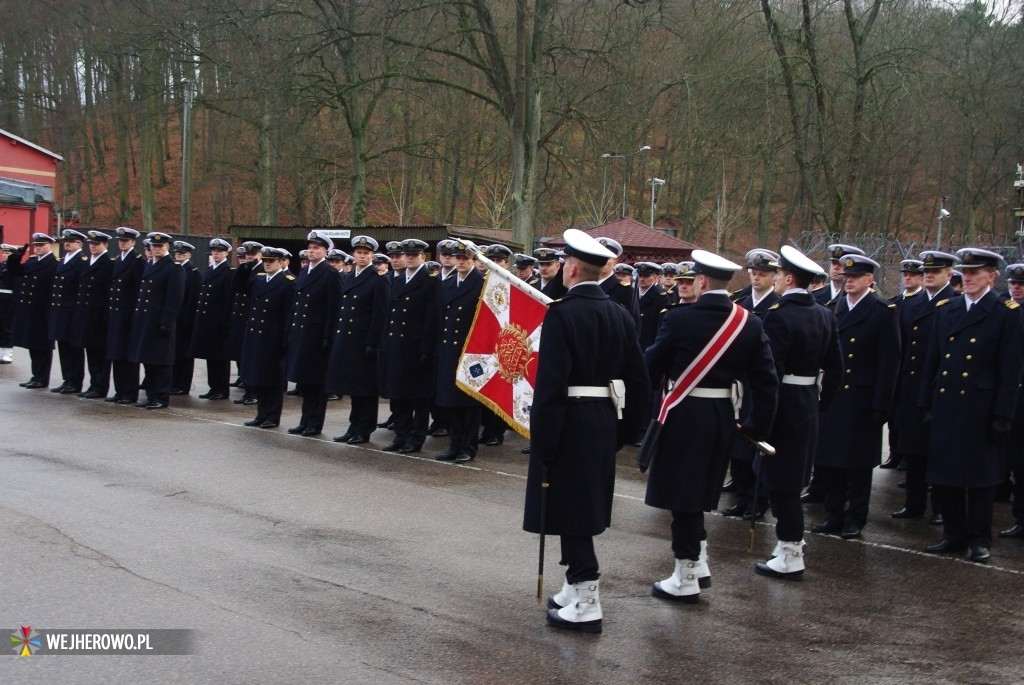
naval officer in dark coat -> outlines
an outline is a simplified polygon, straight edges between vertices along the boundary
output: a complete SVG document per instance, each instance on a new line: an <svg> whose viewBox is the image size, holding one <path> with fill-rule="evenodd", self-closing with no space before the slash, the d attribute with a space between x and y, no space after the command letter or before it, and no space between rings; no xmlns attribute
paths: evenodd
<svg viewBox="0 0 1024 685"><path fill-rule="evenodd" d="M759 473L768 489L770 506L776 519L776 543L770 558L764 562L757 562L755 569L760 575L800 581L804 574L804 519L799 493L808 483L818 436L819 408L827 408L839 387L843 369L835 318L832 312L817 303L807 289L816 274L823 273L818 265L794 248L782 246L774 283L780 298L763 317L764 330L770 342L777 375L780 381L778 406L769 442L777 451L771 458L755 458L754 471Z"/></svg>
<svg viewBox="0 0 1024 685"><path fill-rule="evenodd" d="M192 336L195 326L195 314L203 278L202 272L191 260L195 247L186 241L174 241L173 246L173 260L183 271L185 277L183 299L178 317L175 335L175 358L172 370L172 395L186 395L190 392L193 380L194 366L194 358L189 352Z"/></svg>
<svg viewBox="0 0 1024 685"><path fill-rule="evenodd" d="M105 398L109 388L111 366L106 354L106 347L108 327L107 322L112 275L116 258L108 255L109 234L91 229L87 233L89 253L88 262L81 276L72 327L73 333L72 343L85 351L90 379L88 388L78 396L88 399Z"/></svg>
<svg viewBox="0 0 1024 685"><path fill-rule="evenodd" d="M1006 468L1013 476L1012 505L1013 525L999 532L999 538L1024 539L1024 396L1024 383L1022 383L1012 427L1006 443ZM1005 271L1010 299L1020 305L1024 304L1024 262L1008 265Z"/></svg>
<svg viewBox="0 0 1024 685"><path fill-rule="evenodd" d="M184 298L186 273L169 254L172 239L169 235L159 232L151 232L147 236L154 261L144 267L129 340L129 360L145 366L147 399L139 401L137 405L151 410L169 406L172 370L176 355L176 331Z"/></svg>
<svg viewBox="0 0 1024 685"><path fill-rule="evenodd" d="M481 420L481 404L456 386L458 363L471 327L482 290L484 277L474 265L473 256L466 243L457 240L452 249L456 273L442 284L441 322L437 358L435 401L449 421L449 448L435 456L435 460L462 463L470 461L476 456L478 443L477 429Z"/></svg>
<svg viewBox="0 0 1024 685"><path fill-rule="evenodd" d="M1012 300L1001 301L993 289L1001 256L991 251L965 247L957 252L963 277L963 294L937 306L937 315L926 359L919 406L931 413L930 449L926 477L933 488L933 498L944 521L944 538L924 550L930 553L955 553L967 550L969 561L988 563L992 541L992 520L995 489L1005 478L1004 444L1011 429L1024 368L1024 330L1020 306Z"/></svg>
<svg viewBox="0 0 1024 685"><path fill-rule="evenodd" d="M74 344L75 336L73 322L81 276L89 260L81 254L86 235L71 229L65 229L62 234L63 254L58 263L54 276L49 313L49 337L57 346L63 380L61 385L50 390L62 394L78 394L81 390L84 380L85 363L84 349Z"/></svg>
<svg viewBox="0 0 1024 685"><path fill-rule="evenodd" d="M229 341L234 274L228 259L231 249L231 244L221 238L213 238L209 243L211 262L203 274L203 280L198 293L191 339L188 354L191 358L206 359L209 391L198 396L202 399L221 400L229 398L230 366Z"/></svg>
<svg viewBox="0 0 1024 685"><path fill-rule="evenodd" d="M637 294L637 289L633 283L621 283L613 272L623 253L623 246L612 238L600 237L596 241L614 254L614 258L610 259L603 272L599 283L606 294L614 301L624 307L633 319L638 335L640 330L639 307L639 302Z"/></svg>
<svg viewBox="0 0 1024 685"><path fill-rule="evenodd" d="M52 246L56 239L42 233L33 233L32 238L32 256L22 263L19 257L7 260L8 269L14 277L20 279L20 287L14 309L12 324L12 341L14 345L29 350L32 377L19 385L29 389L39 389L47 387L50 379L54 344L49 335L49 313L54 277L57 267L57 261L52 252Z"/></svg>
<svg viewBox="0 0 1024 685"><path fill-rule="evenodd" d="M262 254L263 245L254 241L246 241L237 249L241 260L233 274L231 318L228 346L229 357L236 362L239 378L230 387L237 387L244 385L241 381L241 362L243 338L248 325L251 286L254 282L263 275ZM235 404L251 405L257 402L255 395L247 390L242 398L234 400Z"/></svg>
<svg viewBox="0 0 1024 685"><path fill-rule="evenodd" d="M559 299L566 291L561 272L560 254L557 250L550 248L538 248L532 253L538 262L538 279L534 286L544 294L554 300Z"/></svg>
<svg viewBox="0 0 1024 685"><path fill-rule="evenodd" d="M662 317L666 312L667 306L671 303L664 297L664 289L660 284L662 269L660 265L650 262L640 262L635 265L638 278L638 291L640 326L639 336L641 349L646 350L654 341L657 334Z"/></svg>
<svg viewBox="0 0 1024 685"><path fill-rule="evenodd" d="M248 294L249 321L244 334L240 358L241 378L248 392L252 392L256 399L257 416L244 425L267 429L276 428L280 424L285 382L285 362L289 329L288 323L293 311L296 279L285 266L284 261L290 254L281 248L263 247L261 251L260 272L252 278Z"/></svg>
<svg viewBox="0 0 1024 685"><path fill-rule="evenodd" d="M653 388L669 392L687 370L704 368L704 377L664 418L661 438L651 461L645 501L649 506L672 511L672 550L675 562L672 575L652 586L654 596L690 603L699 602L700 578L709 578L704 512L716 509L736 433L735 383L746 377L750 410L741 427L744 434L758 441L768 436L776 409L778 382L769 343L763 332L760 320L729 301L728 282L741 266L712 253L695 249L692 254L698 299L690 306L673 308L665 316L656 340L644 355ZM702 353L728 320L736 320L736 333L721 339L718 359Z"/></svg>
<svg viewBox="0 0 1024 685"><path fill-rule="evenodd" d="M311 231L307 237L307 251L308 265L299 272L288 341L287 379L297 384L296 389L302 395L302 410L299 424L289 429L289 433L309 437L319 435L322 431L326 413L327 397L325 387L325 377L341 294L341 279L326 261L327 252L334 248L332 239L317 231Z"/></svg>
<svg viewBox="0 0 1024 685"><path fill-rule="evenodd" d="M434 391L434 378L438 336L441 281L428 275L424 265L424 251L428 244L419 239L408 239L401 244L405 260L405 269L396 276L391 287L387 321L382 338L381 348L382 377L380 393L390 401L396 436L383 450L406 453L417 452L422 448L428 427L430 406Z"/></svg>
<svg viewBox="0 0 1024 685"><path fill-rule="evenodd" d="M843 267L840 261L843 256L848 254L864 256L864 251L854 246L842 244L832 244L827 247L830 261L829 275L829 284L813 293L815 300L821 304L826 305L840 296L844 291L845 280L843 274Z"/></svg>
<svg viewBox="0 0 1024 685"><path fill-rule="evenodd" d="M346 395L351 399L348 430L333 441L356 445L365 443L377 427L380 384L379 348L387 316L387 310L392 280L387 274L378 272L372 265L373 255L380 245L371 236L359 235L352 238L352 255L355 261L353 270L342 280L340 301L329 362L327 368L327 392L341 396Z"/></svg>
<svg viewBox="0 0 1024 685"><path fill-rule="evenodd" d="M896 437L896 458L906 461L905 505L891 515L895 519L915 518L925 515L928 501L928 484L926 476L930 437L930 425L926 421L926 412L918 406L924 375L925 358L936 319L938 305L957 295L950 283L953 268L958 261L955 255L938 251L926 251L919 254L923 271L923 292L902 301L898 306L901 323L901 351L900 380L897 391L893 421Z"/></svg>
<svg viewBox="0 0 1024 685"><path fill-rule="evenodd" d="M845 294L829 304L835 315L844 365L843 383L830 407L821 416L815 471L824 491L826 520L812 527L813 532L839 535L844 539L858 538L867 522L873 469L881 463L882 428L890 413L897 380L900 351L898 320L895 305L875 296L871 290L878 263L861 255L845 255L841 260L846 281Z"/></svg>
<svg viewBox="0 0 1024 685"><path fill-rule="evenodd" d="M133 250L140 232L128 227L118 227L116 231L119 253L114 261L108 305L107 328L107 357L111 362L111 366L114 394L107 401L122 404L134 404L138 401L139 379L139 364L130 360L129 343L133 318L136 307L142 276L146 263L141 254Z"/></svg>
<svg viewBox="0 0 1024 685"><path fill-rule="evenodd" d="M597 282L604 266L615 255L581 230L569 229L563 234L566 243L563 276L567 291L561 299L550 304L545 316L539 348L536 382L530 417L531 447L524 516L525 531L558 535L561 539L561 564L568 567L561 591L549 599L548 622L557 627L600 633L603 616L599 596L600 570L592 539L610 526L615 476L615 453L634 438L648 409L650 390L633 320L621 306L610 301ZM612 396L612 384L619 393L624 388L624 406L620 407ZM546 497L546 519L541 516Z"/></svg>

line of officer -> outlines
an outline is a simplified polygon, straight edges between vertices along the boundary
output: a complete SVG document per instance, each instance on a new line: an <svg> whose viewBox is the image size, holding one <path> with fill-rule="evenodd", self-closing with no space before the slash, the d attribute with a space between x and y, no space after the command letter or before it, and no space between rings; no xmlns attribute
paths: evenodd
<svg viewBox="0 0 1024 685"><path fill-rule="evenodd" d="M704 525L704 513L717 507L736 432L735 384L744 376L747 380L750 411L742 423L742 433L758 441L768 436L776 409L778 383L768 340L757 317L749 315L731 342L711 364L699 384L668 413L659 445L650 463L645 504L672 512L671 534L674 569L670 576L653 584L653 596L688 603L698 603L701 585L710 586L710 572L707 566L707 535ZM644 354L652 387L667 390L697 360L735 310L726 288L734 273L744 267L709 252L693 250L695 285L700 295L692 306L672 308L666 315L653 345Z"/></svg>
<svg viewBox="0 0 1024 685"><path fill-rule="evenodd" d="M839 243L829 245L827 249L829 256L830 265L828 274L829 280L828 286L814 291L813 296L818 303L826 305L836 299L844 293L845 281L841 259L847 255L865 255L863 250L854 246Z"/></svg>
<svg viewBox="0 0 1024 685"><path fill-rule="evenodd" d="M640 327L639 314L639 303L636 289L632 283L622 284L614 276L614 269L623 255L623 246L613 239L605 237L598 237L597 242L613 253L615 257L610 260L603 270L599 283L607 295L614 301L624 307L634 320L635 329L639 332Z"/></svg>
<svg viewBox="0 0 1024 685"><path fill-rule="evenodd" d="M24 253L24 248L4 243L0 245L0 364L10 364L13 360L12 328L15 299L15 290L20 280L14 273L8 269L7 260L12 259L20 261Z"/></svg>
<svg viewBox="0 0 1024 685"><path fill-rule="evenodd" d="M140 233L134 229L127 227L119 227L115 229L119 254L114 259L108 303L106 347L106 355L111 364L111 370L114 394L105 401L122 404L135 404L138 400L140 365L131 360L129 341L143 273L147 261L134 248Z"/></svg>
<svg viewBox="0 0 1024 685"><path fill-rule="evenodd" d="M901 360L900 379L897 386L897 392L893 405L893 412L888 421L888 430L889 456L879 467L883 469L898 468L905 471L906 466L905 460L898 454L898 428L896 416L902 384L903 370L902 366L906 358L906 346L901 343L906 340L912 314L920 300L914 298L923 297L923 262L918 259L905 259L900 262L901 283L902 289L900 293L890 298L889 302L896 305L900 329L901 351Z"/></svg>
<svg viewBox="0 0 1024 685"><path fill-rule="evenodd" d="M31 238L32 255L23 263L20 258L12 258L7 261L9 271L20 281L12 324L12 343L29 351L31 372L30 380L19 385L31 389L40 389L49 386L54 345L49 336L49 314L54 276L58 263L52 252L52 246L56 242L54 238L42 233L34 233Z"/></svg>
<svg viewBox="0 0 1024 685"><path fill-rule="evenodd" d="M72 229L65 229L62 234L63 254L59 261L54 275L49 314L49 338L56 343L63 381L61 385L51 389L51 392L63 394L80 394L84 382L85 362L85 350L74 343L73 322L81 276L88 261L81 253L87 235Z"/></svg>
<svg viewBox="0 0 1024 685"><path fill-rule="evenodd" d="M195 247L186 241L176 241L172 244L174 261L184 273L184 284L183 301L178 317L175 336L175 358L172 370L171 395L188 395L191 389L194 371L194 357L189 353L192 337L195 327L195 314L203 279L202 272L191 260Z"/></svg>
<svg viewBox="0 0 1024 685"><path fill-rule="evenodd" d="M691 304L695 302L699 294L695 287L695 272L693 271L694 263L688 260L679 263L677 266L677 273L675 277L676 289L678 300L675 304L675 306Z"/></svg>
<svg viewBox="0 0 1024 685"><path fill-rule="evenodd" d="M129 360L144 366L146 377L145 388L146 398L135 405L148 409L169 407L173 366L176 358L176 336L179 317L184 300L186 274L168 253L173 239L165 233L152 232L147 235L153 261L146 265L143 271L129 339Z"/></svg>
<svg viewBox="0 0 1024 685"><path fill-rule="evenodd" d="M1006 443L1006 468L1013 478L1012 497L1012 514L1014 518L1014 524L998 533L1000 538L1024 539L1024 400L1024 382L1022 382L1011 431ZM1005 271L1011 300L1019 305L1024 304L1024 262L1008 265Z"/></svg>
<svg viewBox="0 0 1024 685"><path fill-rule="evenodd" d="M994 252L977 248L964 248L958 251L963 275L963 294L937 306L937 315L926 358L919 406L931 413L930 449L926 478L933 488L933 498L943 518L944 538L924 550L930 553L966 553L969 560L985 564L989 559L992 540L992 522L995 487L1004 481L1004 446L1014 418L1024 366L1024 326L1019 305L1014 300L1001 301L992 289L1001 257Z"/></svg>
<svg viewBox="0 0 1024 685"><path fill-rule="evenodd" d="M844 365L843 383L830 407L821 414L815 470L823 488L826 520L812 527L813 532L839 535L844 539L858 538L867 522L873 469L881 463L882 428L890 413L899 371L900 349L899 326L895 305L875 296L871 291L878 263L865 256L849 254L840 259L845 279L845 295L830 302L828 306L835 315Z"/></svg>
<svg viewBox="0 0 1024 685"><path fill-rule="evenodd" d="M285 385L285 364L289 334L288 322L293 312L297 278L287 270L288 251L280 248L262 247L259 271L255 273L251 269L246 294L248 317L239 357L240 377L247 390L256 399L257 415L243 425L265 429L277 428L280 424Z"/></svg>
<svg viewBox="0 0 1024 685"><path fill-rule="evenodd" d="M388 303L392 280L389 276L374 269L372 264L373 256L379 246L377 241L369 236L359 235L352 238L352 252L355 262L353 270L341 280L340 301L327 368L327 392L352 398L348 428L342 435L335 437L334 441L356 445L367 442L377 425L380 388L380 342L386 320Z"/></svg>
<svg viewBox="0 0 1024 685"><path fill-rule="evenodd" d="M231 387L240 387L244 385L241 379L242 373L242 347L248 324L251 292L253 284L263 277L262 251L264 246L256 241L246 241L238 248L240 262L234 271L232 287L231 321L228 345L229 358L236 362L238 377ZM234 404L250 405L258 403L254 393L246 389L242 398L234 400Z"/></svg>
<svg viewBox="0 0 1024 685"><path fill-rule="evenodd" d="M234 271L227 260L232 247L225 239L215 238L209 241L210 264L204 272L197 297L188 356L206 360L208 392L199 395L200 399L215 400L228 399L230 390L230 360L229 347Z"/></svg>
<svg viewBox="0 0 1024 685"><path fill-rule="evenodd" d="M539 248L532 252L538 263L538 280L534 285L540 292L554 300L560 299L568 289L564 285L561 272L562 268L559 251L551 248Z"/></svg>
<svg viewBox="0 0 1024 685"><path fill-rule="evenodd" d="M91 229L87 234L87 243L90 254L86 259L86 266L81 274L72 323L72 344L85 351L89 374L89 386L77 396L88 399L106 398L109 389L111 366L106 353L110 291L115 259L108 255L109 234Z"/></svg>
<svg viewBox="0 0 1024 685"><path fill-rule="evenodd" d="M663 315L667 310L668 302L664 296L665 291L660 282L662 274L662 266L651 262L640 262L635 265L638 281L638 295L640 324L639 335L641 349L645 350L654 342Z"/></svg>
<svg viewBox="0 0 1024 685"><path fill-rule="evenodd" d="M308 265L299 272L288 341L287 379L297 384L296 390L302 396L302 409L299 423L287 431L292 434L299 434L309 437L322 433L326 412L327 400L325 377L341 294L341 280L336 273L326 262L327 252L334 248L333 241L321 232L311 231L307 236L307 251Z"/></svg>

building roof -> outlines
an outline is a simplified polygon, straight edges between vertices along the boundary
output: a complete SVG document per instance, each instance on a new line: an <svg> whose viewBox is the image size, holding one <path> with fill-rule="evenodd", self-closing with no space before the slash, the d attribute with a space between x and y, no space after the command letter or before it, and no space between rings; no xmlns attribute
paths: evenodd
<svg viewBox="0 0 1024 685"><path fill-rule="evenodd" d="M582 230L595 238L602 237L610 238L618 242L623 248L622 261L628 262L647 261L665 262L682 260L688 258L693 249L699 248L695 244L670 236L659 230L652 228L629 217L623 217L602 225ZM546 246L559 247L565 244L560 236L543 241Z"/></svg>
<svg viewBox="0 0 1024 685"><path fill-rule="evenodd" d="M30 147L59 161L64 161L63 157L57 154L11 133L0 128L0 136L3 136Z"/></svg>

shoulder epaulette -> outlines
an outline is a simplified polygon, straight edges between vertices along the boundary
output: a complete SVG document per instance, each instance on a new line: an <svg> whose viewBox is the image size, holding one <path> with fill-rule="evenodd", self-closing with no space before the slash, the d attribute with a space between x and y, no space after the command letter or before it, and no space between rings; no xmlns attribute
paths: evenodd
<svg viewBox="0 0 1024 685"><path fill-rule="evenodd" d="M83 256L79 258L83 261L88 261L89 259L89 257L87 256Z"/></svg>
<svg viewBox="0 0 1024 685"><path fill-rule="evenodd" d="M767 309L771 310L774 310L779 308L781 301L772 305Z"/></svg>
<svg viewBox="0 0 1024 685"><path fill-rule="evenodd" d="M1015 301L1011 299L1012 300L1004 300L1004 304L1007 308L1012 310L1019 308L1019 304Z"/></svg>
<svg viewBox="0 0 1024 685"><path fill-rule="evenodd" d="M910 294L903 294L903 297L906 298L913 297L920 294L923 290L924 289L920 289Z"/></svg>
<svg viewBox="0 0 1024 685"><path fill-rule="evenodd" d="M109 260L112 261L117 261L118 259L118 257L110 257Z"/></svg>
<svg viewBox="0 0 1024 685"><path fill-rule="evenodd" d="M621 286L628 287L632 287L632 283L620 282L619 285Z"/></svg>
<svg viewBox="0 0 1024 685"><path fill-rule="evenodd" d="M886 306L891 309L895 309L897 305L894 303L890 303Z"/></svg>
<svg viewBox="0 0 1024 685"><path fill-rule="evenodd" d="M933 306L938 307L944 305L948 302L950 298L946 298L934 304L936 305Z"/></svg>
<svg viewBox="0 0 1024 685"><path fill-rule="evenodd" d="M659 314L663 314L668 311L668 308L664 308L659 311Z"/></svg>
<svg viewBox="0 0 1024 685"><path fill-rule="evenodd" d="M560 303L564 300L562 298L558 298L560 299L552 300L548 305L549 307Z"/></svg>
<svg viewBox="0 0 1024 685"><path fill-rule="evenodd" d="M143 256L139 253L135 253L135 258L137 259L141 259L142 257Z"/></svg>
<svg viewBox="0 0 1024 685"><path fill-rule="evenodd" d="M288 274L285 276L286 280L290 280L292 281L296 280L296 277L292 274Z"/></svg>

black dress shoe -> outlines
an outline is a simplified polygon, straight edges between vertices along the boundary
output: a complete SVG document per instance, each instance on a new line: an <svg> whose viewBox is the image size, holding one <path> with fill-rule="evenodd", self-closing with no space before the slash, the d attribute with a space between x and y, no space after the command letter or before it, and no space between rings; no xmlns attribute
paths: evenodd
<svg viewBox="0 0 1024 685"><path fill-rule="evenodd" d="M168 403L156 401L155 400L147 403L144 408L148 410L158 409L162 408L166 408L169 406Z"/></svg>
<svg viewBox="0 0 1024 685"><path fill-rule="evenodd" d="M258 399L254 397L247 397L243 398L241 404L245 406L250 406L258 404Z"/></svg>
<svg viewBox="0 0 1024 685"><path fill-rule="evenodd" d="M363 444L368 442L368 438L362 435L356 434L351 437L347 442L347 444L352 445L358 445Z"/></svg>
<svg viewBox="0 0 1024 685"><path fill-rule="evenodd" d="M268 420L260 424L258 428L265 429L269 429L276 428L279 426L279 422Z"/></svg>
<svg viewBox="0 0 1024 685"><path fill-rule="evenodd" d="M29 383L33 382L31 381L32 380L20 383L19 384L20 387L27 387Z"/></svg>
<svg viewBox="0 0 1024 685"><path fill-rule="evenodd" d="M433 432L432 436L438 438L448 437L450 434L448 429L442 427L437 429Z"/></svg>
<svg viewBox="0 0 1024 685"><path fill-rule="evenodd" d="M332 439L334 442L343 443L347 443L350 438L354 435L350 429L343 434Z"/></svg>
<svg viewBox="0 0 1024 685"><path fill-rule="evenodd" d="M891 514L892 519L910 519L923 517L924 513L924 510L912 510L905 506Z"/></svg>
<svg viewBox="0 0 1024 685"><path fill-rule="evenodd" d="M399 453L407 454L412 453L419 452L422 448L419 446L406 444L401 447L398 450Z"/></svg>
<svg viewBox="0 0 1024 685"><path fill-rule="evenodd" d="M463 464L472 461L474 458L474 456L464 452L461 452L455 457L454 462L458 464Z"/></svg>
<svg viewBox="0 0 1024 685"><path fill-rule="evenodd" d="M405 445L404 441L396 439L390 443L382 448L383 451L396 452L403 448Z"/></svg>
<svg viewBox="0 0 1024 685"><path fill-rule="evenodd" d="M521 454L525 454L527 455L531 454L531 450L530 446L528 446L522 449L521 450Z"/></svg>
<svg viewBox="0 0 1024 685"><path fill-rule="evenodd" d="M896 465L896 470L899 471L903 472L907 470L907 464L906 460L902 460Z"/></svg>
<svg viewBox="0 0 1024 685"><path fill-rule="evenodd" d="M169 393L172 396L180 396L187 395L188 391L183 389L177 388L172 388Z"/></svg>
<svg viewBox="0 0 1024 685"><path fill-rule="evenodd" d="M340 400L340 395L336 394L329 394L325 397L327 401L335 401Z"/></svg>
<svg viewBox="0 0 1024 685"><path fill-rule="evenodd" d="M1003 538L1018 539L1024 539L1024 524L1017 522L1012 526L999 532L999 537Z"/></svg>
<svg viewBox="0 0 1024 685"><path fill-rule="evenodd" d="M137 399L121 397L116 400L116 403L120 405L133 405L137 403Z"/></svg>
<svg viewBox="0 0 1024 685"><path fill-rule="evenodd" d="M249 421L244 422L243 426L254 427L258 427L262 425L265 421L258 419L254 419Z"/></svg>
<svg viewBox="0 0 1024 685"><path fill-rule="evenodd" d="M459 456L459 452L457 450L449 449L442 452L436 454L434 458L438 461L454 461Z"/></svg>
<svg viewBox="0 0 1024 685"><path fill-rule="evenodd" d="M899 462L890 456L887 460L880 464L880 469L893 469L897 468Z"/></svg>
<svg viewBox="0 0 1024 685"><path fill-rule="evenodd" d="M115 394L114 396L108 397L105 398L104 401L110 403L114 403L118 402L121 398L120 396Z"/></svg>
<svg viewBox="0 0 1024 685"><path fill-rule="evenodd" d="M380 428L389 429L393 428L394 422L392 419L385 421L376 425Z"/></svg>
<svg viewBox="0 0 1024 685"><path fill-rule="evenodd" d="M856 539L861 537L861 528L854 524L846 524L842 530L840 537L845 540Z"/></svg>
<svg viewBox="0 0 1024 685"><path fill-rule="evenodd" d="M73 386L65 386L60 392L60 394L67 395L73 394L77 395L81 392L81 388Z"/></svg>
<svg viewBox="0 0 1024 685"><path fill-rule="evenodd" d="M301 434L308 428L304 425L300 425L295 427L287 429L287 433L292 434Z"/></svg>
<svg viewBox="0 0 1024 685"><path fill-rule="evenodd" d="M141 408L145 408L147 404L149 404L150 400L146 399L142 399L135 402L134 406Z"/></svg>
<svg viewBox="0 0 1024 685"><path fill-rule="evenodd" d="M208 400L224 400L228 399L228 395L223 393L215 393L211 392L204 396L199 396Z"/></svg>
<svg viewBox="0 0 1024 685"><path fill-rule="evenodd" d="M230 387L237 388L244 386L242 380L239 376L234 382L230 383Z"/></svg>
<svg viewBox="0 0 1024 685"><path fill-rule="evenodd" d="M723 484L722 489L722 493L732 493L737 491L737 487L733 479L729 479Z"/></svg>
<svg viewBox="0 0 1024 685"><path fill-rule="evenodd" d="M302 393L296 389L286 391L286 395L290 396L301 397Z"/></svg>
<svg viewBox="0 0 1024 685"><path fill-rule="evenodd" d="M301 435L305 437L311 437L320 435L322 433L321 429L309 427L302 431Z"/></svg>
<svg viewBox="0 0 1024 685"><path fill-rule="evenodd" d="M498 446L503 444L503 436L490 436L484 444L487 446Z"/></svg>
<svg viewBox="0 0 1024 685"><path fill-rule="evenodd" d="M93 390L89 390L78 394L79 397L85 399L97 399L103 397L102 394Z"/></svg>
<svg viewBox="0 0 1024 685"><path fill-rule="evenodd" d="M941 514L936 513L931 516L929 520L929 525L943 525L944 520Z"/></svg>
<svg viewBox="0 0 1024 685"><path fill-rule="evenodd" d="M825 521L814 525L810 528L812 533L832 535L839 535L844 531L842 523L827 520Z"/></svg>
<svg viewBox="0 0 1024 685"><path fill-rule="evenodd" d="M924 552L931 554L939 554L962 553L967 550L967 545L963 542L954 542L944 537L938 542L924 548Z"/></svg>
<svg viewBox="0 0 1024 685"><path fill-rule="evenodd" d="M801 495L800 499L801 503L807 504L818 503L823 503L824 499L823 495L809 490L809 491Z"/></svg>
<svg viewBox="0 0 1024 685"><path fill-rule="evenodd" d="M898 488L902 489L906 489L907 484L906 481L901 481L896 484Z"/></svg>
<svg viewBox="0 0 1024 685"><path fill-rule="evenodd" d="M50 389L51 392L56 393L62 393L66 387L69 387L65 384L61 384L61 385Z"/></svg>
<svg viewBox="0 0 1024 685"><path fill-rule="evenodd" d="M752 519L759 521L763 519L764 515L767 510L763 509L756 512L749 510L745 511L742 515L743 520L748 521Z"/></svg>
<svg viewBox="0 0 1024 685"><path fill-rule="evenodd" d="M987 564L990 559L990 551L988 548L981 545L975 545L970 547L967 557L969 561L977 563Z"/></svg>
<svg viewBox="0 0 1024 685"><path fill-rule="evenodd" d="M39 381L33 380L21 385L27 389L38 389L46 387L46 385Z"/></svg>
<svg viewBox="0 0 1024 685"><path fill-rule="evenodd" d="M736 517L743 516L747 509L746 504L735 504L723 510L719 514L728 517Z"/></svg>

